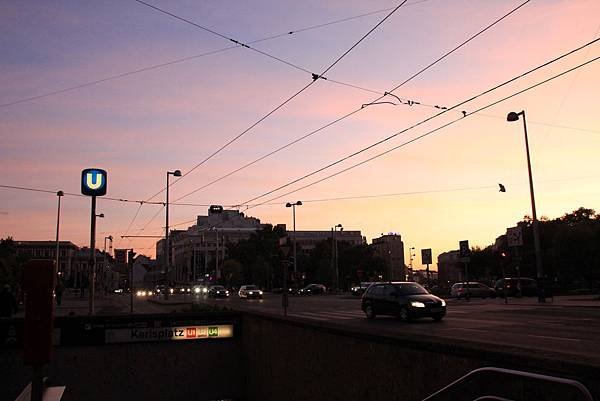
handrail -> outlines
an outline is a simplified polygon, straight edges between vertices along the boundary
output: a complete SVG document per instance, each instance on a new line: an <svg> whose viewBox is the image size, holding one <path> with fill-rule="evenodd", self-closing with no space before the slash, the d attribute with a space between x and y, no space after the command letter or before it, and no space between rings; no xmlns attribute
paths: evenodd
<svg viewBox="0 0 600 401"><path fill-rule="evenodd" d="M463 383L474 378L476 376L488 374L490 373L525 378L545 382L556 383L575 388L584 401L593 401L591 394L585 386L579 382L575 380L540 374L508 369L492 367L482 367L474 370L470 372L422 400L425 401L434 401L437 397ZM492 395L479 396L475 401L491 400L504 401L511 401L504 398Z"/></svg>

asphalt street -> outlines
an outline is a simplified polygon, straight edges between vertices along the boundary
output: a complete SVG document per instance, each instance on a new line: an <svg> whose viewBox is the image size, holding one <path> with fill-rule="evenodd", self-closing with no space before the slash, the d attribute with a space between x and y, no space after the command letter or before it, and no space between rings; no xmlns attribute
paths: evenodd
<svg viewBox="0 0 600 401"><path fill-rule="evenodd" d="M508 305L501 299L448 300L447 315L440 323L429 319L421 319L408 323L402 322L393 317L379 316L373 320L367 320L360 308L360 298L341 295L320 296L291 296L287 316L291 319L324 322L356 331L397 336L409 334L459 340L475 341L495 347L509 346L537 352L541 355L567 359L574 358L582 362L600 366L600 302L587 297L588 302L569 302L538 304L533 298L509 299ZM282 316L281 295L265 294L264 299L240 299L234 293L231 297L223 299L212 299L201 296L187 295L173 295L167 303L154 297L150 299L134 297L134 313L164 313L187 311L194 304L207 304L236 310L257 312ZM96 302L96 314L125 314L130 312L130 294L106 294ZM57 308L57 315L83 315L88 313L88 303L86 299L73 296L64 298L62 306Z"/></svg>

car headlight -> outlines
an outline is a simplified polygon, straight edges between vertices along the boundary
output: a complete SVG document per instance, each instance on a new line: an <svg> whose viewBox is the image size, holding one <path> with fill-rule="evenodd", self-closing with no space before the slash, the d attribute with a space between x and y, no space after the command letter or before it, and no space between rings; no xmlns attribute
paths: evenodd
<svg viewBox="0 0 600 401"><path fill-rule="evenodd" d="M422 302L414 301L410 303L412 307L420 308L424 308L425 306L426 305Z"/></svg>
<svg viewBox="0 0 600 401"><path fill-rule="evenodd" d="M172 289L169 289L169 291L172 295L174 293L174 289L170 288Z"/></svg>
<svg viewBox="0 0 600 401"><path fill-rule="evenodd" d="M195 288L194 290L194 294L195 292L196 294L200 293L200 288Z"/></svg>
<svg viewBox="0 0 600 401"><path fill-rule="evenodd" d="M446 304L445 300L441 300L441 304L442 306L446 306Z"/></svg>
<svg viewBox="0 0 600 401"><path fill-rule="evenodd" d="M225 291L226 294L229 294L229 291Z"/></svg>
<svg viewBox="0 0 600 401"><path fill-rule="evenodd" d="M203 288L202 292L205 293L209 292L208 291L208 289L207 288Z"/></svg>
<svg viewBox="0 0 600 401"><path fill-rule="evenodd" d="M137 296L141 296L142 292L141 291L137 291L136 294Z"/></svg>
<svg viewBox="0 0 600 401"><path fill-rule="evenodd" d="M259 291L259 295L263 295L263 291Z"/></svg>

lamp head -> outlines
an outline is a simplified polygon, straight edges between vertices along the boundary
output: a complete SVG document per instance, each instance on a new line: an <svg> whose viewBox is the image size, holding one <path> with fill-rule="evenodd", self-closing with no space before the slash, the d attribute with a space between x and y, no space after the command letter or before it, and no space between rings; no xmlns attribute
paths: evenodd
<svg viewBox="0 0 600 401"><path fill-rule="evenodd" d="M104 218L104 214L103 213L99 213L101 214L96 215L96 217Z"/></svg>
<svg viewBox="0 0 600 401"><path fill-rule="evenodd" d="M64 196L64 192L61 190L59 190L56 195L60 197L63 196Z"/></svg>
<svg viewBox="0 0 600 401"><path fill-rule="evenodd" d="M510 112L507 116L507 121L509 122L513 122L519 120L519 114L515 112Z"/></svg>
<svg viewBox="0 0 600 401"><path fill-rule="evenodd" d="M296 204L297 205L299 206L303 204L302 203L301 201L297 201Z"/></svg>
<svg viewBox="0 0 600 401"><path fill-rule="evenodd" d="M181 177L182 175L181 171L179 170L175 170L173 173L174 176L177 177Z"/></svg>
<svg viewBox="0 0 600 401"><path fill-rule="evenodd" d="M288 202L287 204L286 202L286 207L292 207L292 204Z"/></svg>
<svg viewBox="0 0 600 401"><path fill-rule="evenodd" d="M113 241L113 239L112 235L109 235L107 238L111 241Z"/></svg>

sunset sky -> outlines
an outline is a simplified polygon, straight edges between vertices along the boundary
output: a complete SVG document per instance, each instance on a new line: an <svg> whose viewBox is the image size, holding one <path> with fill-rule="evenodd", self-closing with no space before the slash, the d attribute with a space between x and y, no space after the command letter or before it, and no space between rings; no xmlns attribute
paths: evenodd
<svg viewBox="0 0 600 401"><path fill-rule="evenodd" d="M525 1L504 0L409 0L324 75L306 90L172 186L169 200L198 206L174 205L170 208L170 225L184 229L211 204L238 205L253 200L239 209L265 223L291 223L291 210L283 206L288 201L304 201L296 210L298 230L327 230L340 222L346 230L361 230L369 242L382 233L400 233L406 248L416 247L416 267L420 267L419 248L433 248L433 255L458 248L458 241L468 239L472 246L486 246L531 211L522 122L506 123L507 112L526 110L538 215L554 218L582 206L600 210L600 60L480 112L473 111L599 56L600 42L447 113L297 183L259 199L254 198L338 160L440 112L435 106L452 106L600 37L600 2L596 0L532 0L481 35L393 92L397 97L422 103L413 106L384 103L367 106L348 118L187 197L194 190L377 99L380 92L389 91ZM165 187L167 170L180 169L184 174L312 81L310 71L319 75L402 1L374 0L237 1L147 0L150 4L211 30L214 34L134 1L7 1L0 3L0 185L79 193L81 169L95 166L108 171L108 197L145 201ZM159 235L164 233L164 211L160 205L119 202L99 198L97 243L102 247L105 235L115 236L114 247L134 247L137 252L153 256L156 238L120 239L121 235ZM56 194L0 188L0 236L23 240L54 240L56 227ZM90 198L66 196L62 200L61 239L89 246ZM455 119L460 121L351 170L294 193L276 198L418 137ZM295 33L251 44L255 50L239 47L203 55L234 46L226 37L246 43L289 32ZM506 193L498 192L498 182L506 186ZM164 192L150 200L164 201ZM382 101L399 103L389 95Z"/></svg>

